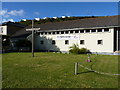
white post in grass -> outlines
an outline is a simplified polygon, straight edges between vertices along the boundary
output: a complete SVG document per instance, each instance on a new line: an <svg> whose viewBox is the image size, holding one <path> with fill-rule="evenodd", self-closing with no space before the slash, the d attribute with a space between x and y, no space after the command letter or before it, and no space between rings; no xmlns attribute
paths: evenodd
<svg viewBox="0 0 120 90"><path fill-rule="evenodd" d="M76 62L75 65L75 69L74 74L77 75L78 73L78 62Z"/></svg>
<svg viewBox="0 0 120 90"><path fill-rule="evenodd" d="M32 28L28 29L25 30L28 31L32 31L32 57L34 57L34 31L39 30L41 29L39 28L34 28L34 20L32 20Z"/></svg>

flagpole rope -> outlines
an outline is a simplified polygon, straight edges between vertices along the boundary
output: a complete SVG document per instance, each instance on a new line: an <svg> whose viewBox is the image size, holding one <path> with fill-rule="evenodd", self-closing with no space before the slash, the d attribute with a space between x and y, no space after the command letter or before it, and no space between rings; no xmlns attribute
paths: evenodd
<svg viewBox="0 0 120 90"><path fill-rule="evenodd" d="M93 70L84 66L79 63L81 67L82 67L88 70L99 74L110 75L120 75L120 74L113 74L101 72Z"/></svg>

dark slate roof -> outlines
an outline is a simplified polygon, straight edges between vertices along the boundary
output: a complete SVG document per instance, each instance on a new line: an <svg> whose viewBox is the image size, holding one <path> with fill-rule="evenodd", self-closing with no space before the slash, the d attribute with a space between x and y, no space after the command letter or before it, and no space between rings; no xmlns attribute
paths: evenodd
<svg viewBox="0 0 120 90"><path fill-rule="evenodd" d="M57 30L55 31L62 29L66 29L81 28L88 28L99 27L114 26L118 26L118 15L114 16L109 16L103 17L93 18L83 19L77 20L73 20L58 22L51 22L53 23L49 22L44 24L37 24L33 27L40 28L41 31L48 30ZM32 32L26 32L26 28L31 28L31 25L27 27L20 31L19 31L12 36L17 36L25 34L29 34Z"/></svg>
<svg viewBox="0 0 120 90"><path fill-rule="evenodd" d="M118 26L118 16L107 16L109 17L105 17L93 18L86 19L74 20L68 21L58 22L52 23L48 23L37 25L36 26L41 28L41 30L54 30L65 29L80 28L87 28L98 27L113 26Z"/></svg>
<svg viewBox="0 0 120 90"><path fill-rule="evenodd" d="M12 22L6 22L2 23L2 26L7 25L12 25L20 27L25 27L25 25L23 24Z"/></svg>
<svg viewBox="0 0 120 90"><path fill-rule="evenodd" d="M13 33L12 38L22 38L20 37L25 38L27 37L27 36L31 34L31 32L25 30L32 27L28 26L26 27L25 28L20 30L14 34Z"/></svg>

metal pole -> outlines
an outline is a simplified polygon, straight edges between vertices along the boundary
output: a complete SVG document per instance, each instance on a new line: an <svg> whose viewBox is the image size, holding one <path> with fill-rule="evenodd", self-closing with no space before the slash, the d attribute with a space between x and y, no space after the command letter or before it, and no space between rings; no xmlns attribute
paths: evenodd
<svg viewBox="0 0 120 90"><path fill-rule="evenodd" d="M32 57L34 57L34 30L32 30L32 52ZM34 28L34 20L32 20L32 29Z"/></svg>

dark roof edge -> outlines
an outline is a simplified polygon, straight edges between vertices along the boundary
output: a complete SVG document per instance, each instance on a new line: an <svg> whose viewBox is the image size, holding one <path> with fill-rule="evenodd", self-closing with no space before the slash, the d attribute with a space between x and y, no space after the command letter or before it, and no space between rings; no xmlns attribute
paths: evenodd
<svg viewBox="0 0 120 90"><path fill-rule="evenodd" d="M6 22L2 24L2 26L7 25L13 25L21 27L26 27L24 26L26 25L17 23L11 22Z"/></svg>
<svg viewBox="0 0 120 90"><path fill-rule="evenodd" d="M90 29L103 28L111 28L116 27L120 27L120 26L107 26L105 27L95 27L83 28L75 28L67 29L63 29L51 30L41 30L37 31L39 32L52 31L63 31L74 30L78 30L82 29L80 30L85 29Z"/></svg>

